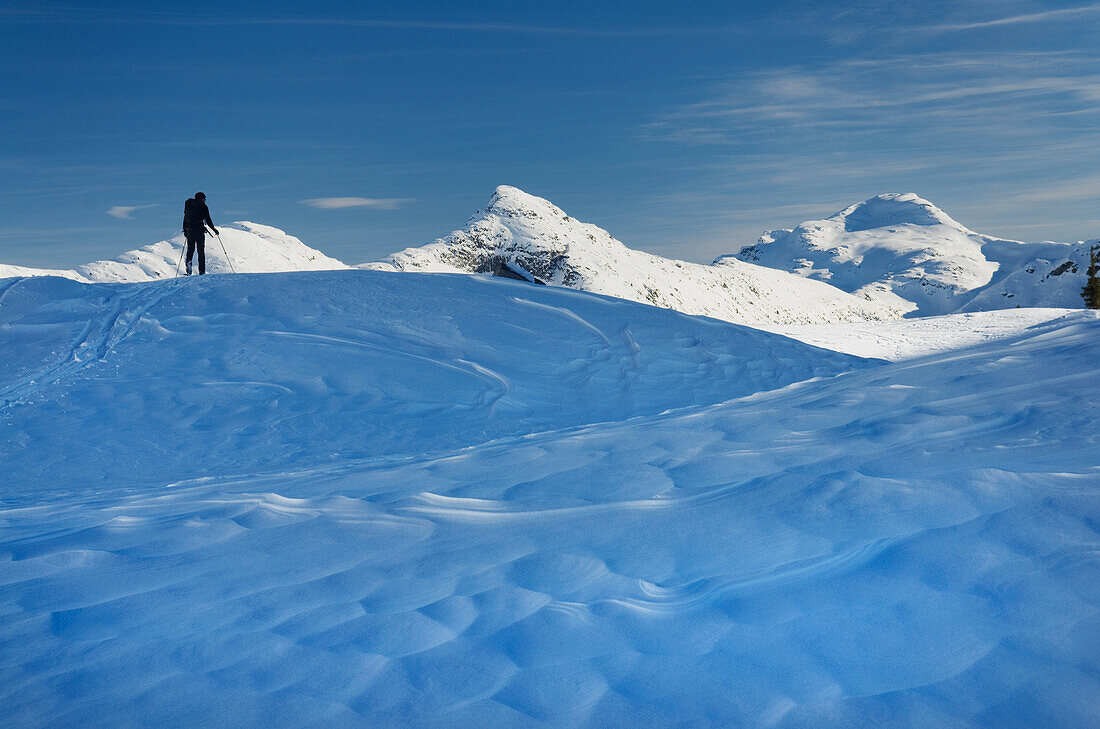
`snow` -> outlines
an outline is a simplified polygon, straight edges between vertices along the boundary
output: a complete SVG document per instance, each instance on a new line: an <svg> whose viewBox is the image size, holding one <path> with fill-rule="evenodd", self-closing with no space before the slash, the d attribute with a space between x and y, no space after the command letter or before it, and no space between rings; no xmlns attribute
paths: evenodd
<svg viewBox="0 0 1100 729"><path fill-rule="evenodd" d="M756 244L706 265L665 258L629 248L601 228L575 220L548 201L509 186L499 186L484 210L476 212L464 228L424 246L405 249L379 262L360 264L359 269L413 272L497 274L626 299L736 323L764 327L896 320L906 315L912 317L1015 308L1080 308L1091 242L1025 243L976 234L915 193L881 195L851 206L825 220L805 222L794 229L767 231ZM276 228L244 221L221 227L225 247L237 272L272 272L346 269L350 267ZM0 277L59 276L83 282L142 282L174 277L184 242L182 234L107 261L97 261L72 270L37 269L0 263ZM208 269L212 274L230 271L217 239L207 238Z"/></svg>
<svg viewBox="0 0 1100 729"><path fill-rule="evenodd" d="M1068 309L1021 308L1017 309L927 317L890 322L859 322L811 325L761 325L757 328L787 336L812 345L862 357L877 358L895 361L964 349L980 343L1009 338L1061 317L1067 320L1089 316L1083 311Z"/></svg>
<svg viewBox="0 0 1100 729"><path fill-rule="evenodd" d="M567 289L475 276L333 271L93 285L49 277L0 280L0 429L0 724L7 726L538 727L679 726L800 727L1092 727L1100 704L1100 551L1099 320L1094 312L1019 312L1012 322L986 314L940 320L955 347L947 353L909 322L857 325L917 340L894 364L818 349L775 334Z"/></svg>
<svg viewBox="0 0 1100 729"><path fill-rule="evenodd" d="M208 233L205 246L208 273L224 273L232 270L224 255L229 256L237 273L247 273L311 270L346 269L347 265L307 246L298 239L276 228L246 221L219 226L221 241ZM0 263L0 278L30 276L59 276L83 282L142 282L175 277L178 266L180 275L185 272L181 261L185 239L181 232L172 238L125 253L113 260L92 262L71 270L37 269ZM197 257L193 257L194 272L198 272Z"/></svg>
<svg viewBox="0 0 1100 729"><path fill-rule="evenodd" d="M766 231L755 245L742 248L735 256L723 256L715 262L719 266L748 261L829 283L845 291L900 308L915 316L1024 307L1081 308L1080 292L1087 263L1086 243L1025 243L979 234L960 224L930 202L912 193L879 195L849 207L824 220L807 221L793 229Z"/></svg>
<svg viewBox="0 0 1100 729"><path fill-rule="evenodd" d="M191 479L208 471L210 459L222 469L247 471L259 462L300 466L342 459L453 449L499 437L658 413L670 408L710 403L852 368L853 358L821 351L766 333L619 300L497 278L353 271L273 276L211 276L137 285L82 285L54 277L0 280L0 328L8 360L0 387L0 403L7 403L0 457L11 479L52 488L79 474L81 484ZM131 446L125 459L85 434L99 431Z"/></svg>
<svg viewBox="0 0 1100 729"><path fill-rule="evenodd" d="M669 259L628 248L601 228L575 220L548 201L508 186L498 186L485 210L472 217L466 227L423 247L405 249L378 263L366 264L362 267L390 271L487 273L499 264L518 269L546 283L588 291L738 323L815 323L898 319L906 309L853 296L828 285L760 266L730 260L719 267Z"/></svg>
<svg viewBox="0 0 1100 729"><path fill-rule="evenodd" d="M1057 307L1080 308L1084 305L1081 293L1086 281L1086 274L1089 263L1089 249L1100 241L1069 243L1048 242L1036 243L1005 242L1001 244L989 244L982 248L986 256L998 263L999 268L989 285L979 290L962 309L966 311L978 311L1009 307Z"/></svg>

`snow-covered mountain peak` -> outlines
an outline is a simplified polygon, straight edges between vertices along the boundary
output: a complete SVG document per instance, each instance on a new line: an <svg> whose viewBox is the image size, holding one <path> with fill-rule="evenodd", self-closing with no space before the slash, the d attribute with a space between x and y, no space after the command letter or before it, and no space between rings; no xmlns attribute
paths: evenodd
<svg viewBox="0 0 1100 729"><path fill-rule="evenodd" d="M500 185L494 191L483 213L498 215L504 217L519 217L531 219L537 218L548 219L563 219L568 220L568 216L560 209L547 200L528 193L516 187L505 185Z"/></svg>
<svg viewBox="0 0 1100 729"><path fill-rule="evenodd" d="M626 247L601 228L578 221L549 201L512 186L502 185L496 188L484 210L479 211L468 221L467 230L475 230L505 241L504 248L514 256L528 256L535 252L555 256L568 254L584 255L578 247L622 250ZM552 277L544 268L541 273L548 279Z"/></svg>
<svg viewBox="0 0 1100 729"><path fill-rule="evenodd" d="M1027 306L1079 307L1088 255L1085 244L1026 243L980 234L959 223L935 205L913 193L881 194L853 205L825 219L804 222L794 228L766 231L754 245L744 247L734 256L723 256L715 262L722 265L732 260L756 263L829 283L845 291L904 308L920 316Z"/></svg>
<svg viewBox="0 0 1100 729"><path fill-rule="evenodd" d="M847 232L854 232L908 225L926 226L945 225L966 233L972 233L929 201L912 192L881 194L850 206L826 219L842 224Z"/></svg>
<svg viewBox="0 0 1100 729"><path fill-rule="evenodd" d="M999 266L982 253L983 246L994 239L977 233L960 224L935 205L914 193L881 194L850 206L825 219L804 222L794 228L766 231L755 245L743 247L735 256L722 257L715 263L725 263L732 259L756 263L829 283L851 293L924 314L941 314L957 310L968 292L988 284Z"/></svg>
<svg viewBox="0 0 1100 729"><path fill-rule="evenodd" d="M678 261L631 249L600 227L578 221L548 201L510 186L497 187L487 206L472 217L464 228L422 247L405 249L365 268L429 272L493 273L592 292L740 323L764 322L781 323L891 319L901 315L901 310L847 294L831 286L761 267L738 262L717 266Z"/></svg>

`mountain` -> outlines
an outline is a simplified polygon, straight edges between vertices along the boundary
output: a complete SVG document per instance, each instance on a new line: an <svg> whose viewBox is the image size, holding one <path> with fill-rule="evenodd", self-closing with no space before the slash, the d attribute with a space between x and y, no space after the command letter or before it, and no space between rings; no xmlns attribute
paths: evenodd
<svg viewBox="0 0 1100 729"><path fill-rule="evenodd" d="M87 285L61 278L7 278L0 287L0 727L152 727L605 729L609 727L859 728L864 726L1093 728L1099 704L1100 440L1100 318L1090 310L1023 325L1017 335L898 363L864 360L804 345L766 332L608 297L473 276L386 273L354 270ZM918 322L832 325L904 335Z"/></svg>
<svg viewBox="0 0 1100 729"><path fill-rule="evenodd" d="M276 228L245 221L219 226L222 241L236 271L248 273L312 270L345 269L347 265L305 245L301 240ZM83 265L74 270L50 270L0 264L0 278L19 276L58 276L86 283L97 282L140 282L174 277L178 265L182 276L181 255L185 240L182 233L172 238L125 253L115 259L98 261ZM229 273L230 268L217 238L208 235L206 242L207 271L211 273Z"/></svg>
<svg viewBox="0 0 1100 729"><path fill-rule="evenodd" d="M756 244L742 248L737 254L716 259L716 266L749 261L831 284L847 292L892 305L921 316L1025 306L1080 308L1087 257L1086 244L1025 243L979 234L965 227L928 201L912 193L879 195L851 206L823 220L807 221L792 229L775 230L764 233Z"/></svg>
<svg viewBox="0 0 1100 729"><path fill-rule="evenodd" d="M551 203L513 187L501 186L464 227L427 245L404 250L358 268L394 271L488 273L587 291L737 323L783 325L891 320L898 318L1021 307L1080 308L1090 243L1024 243L979 234L961 225L931 203L911 193L880 195L849 207L828 218L765 233L757 243L707 265L669 259L629 248L601 228L573 219ZM223 240L237 273L343 269L350 267L276 228L244 221L221 227ZM108 260L89 263L72 270L52 270L0 264L0 278L53 275L84 282L140 282L174 277L184 242L182 234ZM217 239L207 239L208 270L213 274L230 271Z"/></svg>
<svg viewBox="0 0 1100 729"><path fill-rule="evenodd" d="M577 221L546 200L508 186L497 187L486 208L473 216L464 228L425 246L403 250L380 262L362 267L383 270L478 273L497 273L592 292L739 323L816 323L899 318L903 310L889 303L874 302L848 294L832 286L763 267L731 260L718 267L674 260L631 249L599 227Z"/></svg>

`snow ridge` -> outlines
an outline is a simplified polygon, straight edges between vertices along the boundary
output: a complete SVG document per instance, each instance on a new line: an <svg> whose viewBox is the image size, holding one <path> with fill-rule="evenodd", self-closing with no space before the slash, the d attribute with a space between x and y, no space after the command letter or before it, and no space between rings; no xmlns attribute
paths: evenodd
<svg viewBox="0 0 1100 729"><path fill-rule="evenodd" d="M279 272L283 271L347 269L347 265L304 244L301 240L276 228L247 221L239 221L219 227L222 241L232 262L232 268L239 273ZM172 238L127 252L112 260L95 261L71 270L42 269L0 264L0 278L19 276L58 276L86 283L139 282L173 278L179 265L185 240L181 232ZM208 235L206 242L207 272L212 273L225 273L231 270L217 238ZM194 263L197 272L197 259Z"/></svg>
<svg viewBox="0 0 1100 729"><path fill-rule="evenodd" d="M901 316L902 309L844 293L834 287L758 266L736 261L714 266L669 259L628 248L600 227L575 220L548 201L509 186L498 186L485 209L474 215L464 228L425 246L405 249L365 268L388 270L466 273L491 273L503 267L518 269L545 283L587 291L740 323L816 323L892 319Z"/></svg>

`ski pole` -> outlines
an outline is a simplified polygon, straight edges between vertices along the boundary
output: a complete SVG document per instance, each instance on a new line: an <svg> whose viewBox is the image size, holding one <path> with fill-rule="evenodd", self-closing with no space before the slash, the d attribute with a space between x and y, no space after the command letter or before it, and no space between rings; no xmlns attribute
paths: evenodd
<svg viewBox="0 0 1100 729"><path fill-rule="evenodd" d="M231 272L235 273L235 269L231 260L220 237L220 232L215 234L219 241L226 259L230 266Z"/></svg>
<svg viewBox="0 0 1100 729"><path fill-rule="evenodd" d="M181 252L180 259L175 270L174 279L178 278L179 271L183 261L186 249L186 241L181 246Z"/></svg>

